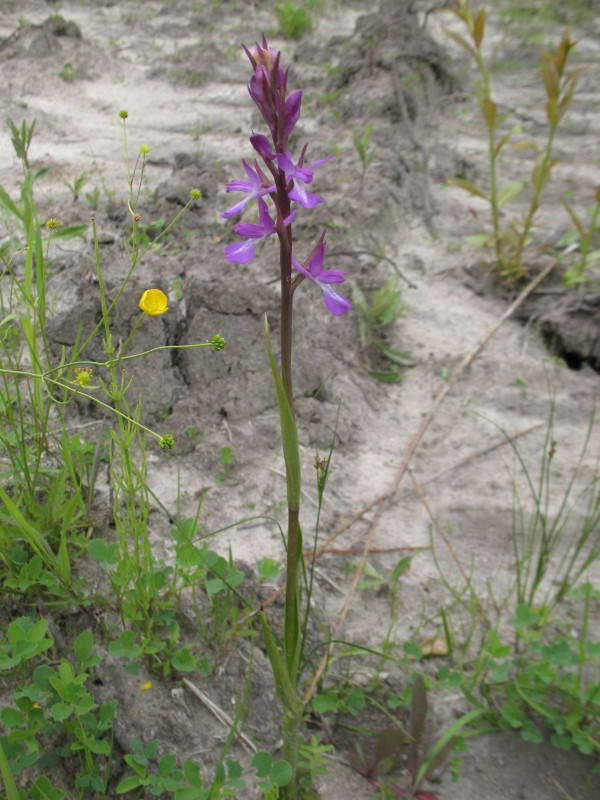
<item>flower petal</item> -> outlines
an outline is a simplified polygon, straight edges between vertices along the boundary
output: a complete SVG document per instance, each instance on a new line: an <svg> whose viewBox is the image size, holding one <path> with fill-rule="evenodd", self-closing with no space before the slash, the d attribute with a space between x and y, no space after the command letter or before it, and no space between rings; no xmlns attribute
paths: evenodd
<svg viewBox="0 0 600 800"><path fill-rule="evenodd" d="M324 198L311 193L306 190L303 183L299 180L295 181L293 189L289 192L289 197L306 209L311 209L324 202Z"/></svg>
<svg viewBox="0 0 600 800"><path fill-rule="evenodd" d="M319 281L323 266L324 256L326 244L323 239L317 243L306 262L305 267L309 274L312 280Z"/></svg>
<svg viewBox="0 0 600 800"><path fill-rule="evenodd" d="M265 236L274 233L276 230L276 225L269 213L267 204L263 199L259 197L258 200L260 225L262 226Z"/></svg>
<svg viewBox="0 0 600 800"><path fill-rule="evenodd" d="M270 143L267 137L261 134L254 134L250 137L250 141L255 150L259 153L260 156L267 160L271 160L274 158L274 154L270 147Z"/></svg>
<svg viewBox="0 0 600 800"><path fill-rule="evenodd" d="M233 230L238 235L250 238L262 238L265 234L264 230L262 225L248 222L240 222L234 226Z"/></svg>
<svg viewBox="0 0 600 800"><path fill-rule="evenodd" d="M336 292L327 285L322 285L323 297L326 307L333 315L337 316L349 311L352 306L351 302L341 295Z"/></svg>
<svg viewBox="0 0 600 800"><path fill-rule="evenodd" d="M247 174L250 182L255 190L256 189L260 188L261 181L256 171L244 160L241 161Z"/></svg>
<svg viewBox="0 0 600 800"><path fill-rule="evenodd" d="M250 262L254 257L256 249L256 242L251 239L247 239L239 242L232 243L225 248L225 256L228 261L235 263L240 263L245 264Z"/></svg>
<svg viewBox="0 0 600 800"><path fill-rule="evenodd" d="M253 199L251 195L250 195L226 211L220 214L221 218L228 218L234 216L242 211L251 199Z"/></svg>
<svg viewBox="0 0 600 800"><path fill-rule="evenodd" d="M287 153L276 153L275 156L279 167L290 177L299 179L305 183L311 183L313 178L312 172L310 169L296 166L291 157L290 153L286 152Z"/></svg>
<svg viewBox="0 0 600 800"><path fill-rule="evenodd" d="M346 277L345 273L341 271L336 269L322 271L319 275L318 279L320 283L328 284L337 283L341 283L345 281Z"/></svg>
<svg viewBox="0 0 600 800"><path fill-rule="evenodd" d="M168 298L162 290L154 288L144 290L139 302L139 307L141 311L151 316L160 315L168 311Z"/></svg>
<svg viewBox="0 0 600 800"><path fill-rule="evenodd" d="M285 103L285 122L283 134L285 139L290 135L298 120L300 115L300 109L303 92L299 90L290 94Z"/></svg>
<svg viewBox="0 0 600 800"><path fill-rule="evenodd" d="M312 170L313 170L317 167L329 161L334 157L330 154L320 159L315 161L308 165L307 164L307 169Z"/></svg>
<svg viewBox="0 0 600 800"><path fill-rule="evenodd" d="M316 279L313 276L298 260L292 257L292 264L295 269L305 277L313 281Z"/></svg>
<svg viewBox="0 0 600 800"><path fill-rule="evenodd" d="M226 192L237 191L246 192L250 192L253 190L253 186L250 182L240 179L235 179L226 185Z"/></svg>

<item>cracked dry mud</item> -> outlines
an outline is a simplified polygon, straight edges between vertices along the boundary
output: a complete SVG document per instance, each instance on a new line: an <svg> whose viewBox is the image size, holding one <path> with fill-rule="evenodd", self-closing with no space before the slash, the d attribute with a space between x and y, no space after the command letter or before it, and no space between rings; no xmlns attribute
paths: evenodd
<svg viewBox="0 0 600 800"><path fill-rule="evenodd" d="M247 67L238 45L275 28L271 3L247 0L195 3L184 0L65 0L58 8L66 24L47 23L50 7L40 0L1 0L0 43L2 119L38 121L31 152L34 167L51 166L37 188L41 211L71 224L90 219L85 198L75 202L65 185L84 171L101 194L96 219L109 286L115 288L128 269L126 183L119 109L127 109L130 151L145 143L150 149L146 188L139 207L144 222L173 218L195 187L203 196L178 223L164 246L143 258L114 321L119 336L129 333L140 291L150 285L183 289L166 317L150 320L131 343L136 348L202 341L219 332L229 342L222 354L204 350L155 354L127 370L134 379L131 398L142 398L144 420L177 437L173 458L151 450L149 483L163 504L192 514L198 491L208 486L203 509L205 527L212 530L248 515L250 506L276 516L285 492L276 410L262 344L262 316L277 330L277 295L272 248L265 248L249 269L226 263L221 252L232 231L217 215L229 203L223 189L249 154L248 131L261 126L246 93ZM313 34L297 44L272 38L292 63L291 84L307 90L295 144L310 140L315 159L335 150L335 159L317 174L318 190L328 201L298 223L299 248L305 252L323 225L329 230L331 256L368 294L393 274L392 262L401 270L408 313L387 332L388 342L415 359L401 384L380 384L369 376L354 317L329 318L314 287L303 286L296 298L295 385L305 483L304 528L310 531L315 507L311 478L315 453L327 450L337 418L338 441L322 522L323 539L391 485L408 446L449 374L503 313L516 293L492 281L480 254L467 249L462 239L487 219L485 204L446 184L458 173L485 181L485 132L468 92L473 79L461 53L443 36L450 17L417 15L403 1L373 3L328 2ZM526 462L536 464L553 396L559 477L565 483L577 460L598 389L600 357L598 289L565 296L558 275L547 280L515 317L504 323L450 393L436 415L412 463L415 479L425 487L432 511L483 593L490 581L499 596L512 582L511 519L513 464L509 447L488 450L503 428L510 436L534 427L518 441ZM585 758L499 734L472 739L457 784L445 773L435 789L445 799L562 798L558 783L575 799L592 800L600 788ZM555 147L560 158L540 219L539 241L554 246L570 225L558 200L569 189L585 208L599 183L597 82L600 74L600 20L598 16L584 30L574 29L576 63L587 67ZM118 697L122 709L116 734L124 744L135 734L159 738L167 751L209 762L226 734L198 702L174 684L140 695L135 681L107 659L100 674L102 700ZM507 119L539 142L544 133L541 83L533 74L539 47L509 40L493 15L488 46L496 48L495 96ZM57 349L98 317L90 238L61 244L54 254L49 289L54 311L50 334ZM391 638L399 645L417 629L422 639L437 633L432 614L449 599L430 551L416 556L400 587L401 614ZM429 547L431 521L407 476L379 522L373 546L380 549ZM343 639L380 648L390 617L386 595L359 591L343 628ZM268 522L226 531L213 546L252 566L263 556L282 558L278 527ZM274 748L278 735L268 664L255 657L249 734ZM319 611L325 619L334 619L349 583L345 554L320 557ZM373 797L370 786L346 765L336 762L320 788L323 798ZM229 711L244 663L234 659L202 686ZM363 180L351 135L372 120L375 159ZM0 184L12 191L18 183L18 166L6 131L0 140ZM432 697L434 724L441 729L466 709L459 696ZM173 556L166 523L157 506L151 516L153 545L159 559ZM81 434L94 441L110 423L93 408L79 406ZM336 540L336 548L361 548L368 525L359 520ZM530 169L525 156L513 152L502 162L507 178L520 177ZM442 541L436 544L443 576L459 585L460 576ZM230 477L215 482L221 448L231 447L235 465ZM581 476L590 480L600 448L596 430ZM388 575L400 554L374 555L373 562ZM545 261L535 249L528 260L533 276ZM388 686L401 689L402 674L388 669ZM548 29L547 40L555 44L561 31ZM557 365L557 353L577 370Z"/></svg>

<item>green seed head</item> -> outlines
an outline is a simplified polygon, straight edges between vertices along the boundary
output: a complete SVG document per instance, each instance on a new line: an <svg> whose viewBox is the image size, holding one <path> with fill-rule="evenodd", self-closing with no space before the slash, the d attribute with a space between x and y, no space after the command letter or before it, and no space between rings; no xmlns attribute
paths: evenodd
<svg viewBox="0 0 600 800"><path fill-rule="evenodd" d="M217 334L210 338L210 343L213 347L215 351L220 351L226 346L226 342L224 338Z"/></svg>
<svg viewBox="0 0 600 800"><path fill-rule="evenodd" d="M119 117L124 120L128 118L128 111L126 110L122 110L120 111L119 112Z"/></svg>
<svg viewBox="0 0 600 800"><path fill-rule="evenodd" d="M166 450L171 450L174 445L174 437L170 434L164 434L160 439L160 445L161 449Z"/></svg>
<svg viewBox="0 0 600 800"><path fill-rule="evenodd" d="M198 189L192 189L190 192L190 199L193 200L199 200L202 194L200 190Z"/></svg>

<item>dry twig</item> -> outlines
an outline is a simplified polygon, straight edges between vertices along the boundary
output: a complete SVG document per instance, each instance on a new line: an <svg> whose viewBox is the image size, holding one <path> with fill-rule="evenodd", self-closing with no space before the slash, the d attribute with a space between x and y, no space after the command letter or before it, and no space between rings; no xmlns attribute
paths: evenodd
<svg viewBox="0 0 600 800"><path fill-rule="evenodd" d="M216 704L202 691L197 687L187 678L183 678L183 682L187 687L211 712L224 726L230 730L233 728L234 722L232 718L222 709ZM243 748L249 753L254 754L257 752L257 748L251 740L242 732L238 732L237 736Z"/></svg>

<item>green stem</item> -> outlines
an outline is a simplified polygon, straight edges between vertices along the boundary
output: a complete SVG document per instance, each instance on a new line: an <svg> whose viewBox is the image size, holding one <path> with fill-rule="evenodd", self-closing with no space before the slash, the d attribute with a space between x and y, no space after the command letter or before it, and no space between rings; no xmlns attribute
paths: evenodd
<svg viewBox="0 0 600 800"><path fill-rule="evenodd" d="M495 127L495 121L492 125L486 116L485 120L488 134L488 147L490 178L490 206L494 238L494 245L498 264L502 265L503 259L499 211L497 183L497 161ZM490 80L490 74L481 53L481 48L476 46L475 50L478 69L482 78L482 94L485 99L492 102Z"/></svg>
<svg viewBox="0 0 600 800"><path fill-rule="evenodd" d="M292 238L291 226L284 227L283 220L290 214L290 202L287 191L285 174L280 170L276 176L277 198L277 229L280 246L281 305L280 312L281 377L286 401L288 422L287 431L282 419L282 435L286 465L288 514L284 642L285 667L289 681L295 693L297 684L301 637L299 599L299 564L302 557L302 538L299 518L300 504L300 471L293 399L292 362L293 325ZM286 704L283 709L283 755L292 768L292 782L283 789L283 797L293 800L297 799L297 778L300 731L303 715L303 705L299 702L292 705ZM289 445L292 438L295 451L292 456Z"/></svg>
<svg viewBox="0 0 600 800"><path fill-rule="evenodd" d="M531 230L534 218L539 206L539 198L546 182L546 176L552 152L554 140L558 123L552 123L537 180L535 185L528 212L517 245L515 257L515 266L520 267L522 254L526 244L527 238Z"/></svg>
<svg viewBox="0 0 600 800"><path fill-rule="evenodd" d="M9 762L0 742L0 772L7 798L7 800L20 800L20 794L17 788L12 774L10 768Z"/></svg>

